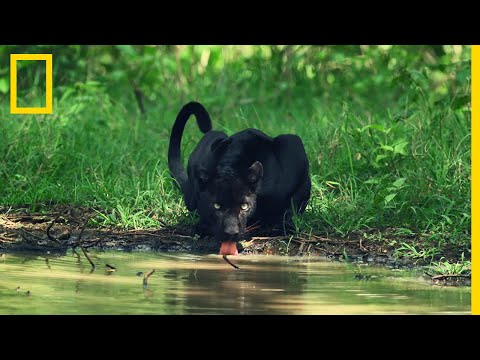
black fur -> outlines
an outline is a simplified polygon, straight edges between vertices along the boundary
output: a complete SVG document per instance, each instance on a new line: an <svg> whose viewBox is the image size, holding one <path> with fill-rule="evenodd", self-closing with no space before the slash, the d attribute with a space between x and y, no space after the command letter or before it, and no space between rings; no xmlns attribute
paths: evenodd
<svg viewBox="0 0 480 360"><path fill-rule="evenodd" d="M247 225L255 223L272 226L290 224L293 210L302 214L310 196L311 183L309 175L309 165L302 141L298 136L289 134L273 138L256 129L246 129L229 137L223 132L211 130L211 121L208 113L200 103L190 102L181 109L173 127L169 146L168 159L170 171L182 190L187 208L191 211L197 211L200 217L199 227L204 233L213 234L220 241L239 240L244 233ZM186 122L192 113L196 116L198 125L204 135L190 156L186 175L181 162L181 139Z"/></svg>

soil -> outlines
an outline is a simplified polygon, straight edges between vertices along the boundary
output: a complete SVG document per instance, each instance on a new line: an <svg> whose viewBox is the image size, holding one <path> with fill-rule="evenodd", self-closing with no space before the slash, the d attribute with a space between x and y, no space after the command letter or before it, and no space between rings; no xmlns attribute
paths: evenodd
<svg viewBox="0 0 480 360"><path fill-rule="evenodd" d="M86 224L89 219L99 214L89 208L75 207L57 207L50 211L30 212L25 208L9 209L0 209L0 252L31 252L62 255L72 248L131 251L191 252L198 253L219 253L219 243L210 237L199 238L193 235L193 228L188 226L165 226L160 229L148 230L128 230L94 227ZM336 260L358 263L380 264L392 268L418 267L428 264L424 261L407 256L403 257L396 256L394 245L401 242L414 244L418 239L413 235L399 236L395 229L387 228L352 233L346 238L321 235L282 235L271 229L259 229L249 234L252 238L239 242L238 247L239 253L252 254L303 256L320 256ZM470 276L440 276L432 276L432 285L470 285ZM447 259L457 260L461 249L449 248L441 255Z"/></svg>

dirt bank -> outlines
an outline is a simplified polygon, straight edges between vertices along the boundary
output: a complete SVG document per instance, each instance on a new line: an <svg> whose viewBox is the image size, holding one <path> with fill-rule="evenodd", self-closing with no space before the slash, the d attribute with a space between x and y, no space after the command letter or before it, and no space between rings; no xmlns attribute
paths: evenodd
<svg viewBox="0 0 480 360"><path fill-rule="evenodd" d="M125 230L93 227L85 224L87 220L96 214L93 210L77 207L66 207L43 213L31 213L23 209L10 210L0 209L0 252L31 252L64 254L69 248L98 249L112 249L126 251L151 251L217 253L220 245L210 237L203 238L193 237L191 227L168 226L155 230ZM258 254L271 254L295 256L321 256L344 261L347 255L348 261L360 263L380 264L394 268L409 267L427 265L426 259L398 255L398 243L411 244L418 244L418 239L411 235L400 235L393 229L372 230L351 234L346 238L310 234L285 235L272 234L271 230L260 230L253 233L251 238L240 243L238 248L240 252ZM470 277L447 277L435 277L431 280L436 284L469 285ZM461 249L447 249L442 257L455 261L459 258Z"/></svg>

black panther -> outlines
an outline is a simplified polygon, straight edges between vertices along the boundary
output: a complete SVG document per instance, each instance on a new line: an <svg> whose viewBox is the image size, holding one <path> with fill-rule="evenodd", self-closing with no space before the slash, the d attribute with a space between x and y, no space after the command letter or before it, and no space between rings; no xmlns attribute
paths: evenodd
<svg viewBox="0 0 480 360"><path fill-rule="evenodd" d="M187 208L198 213L200 219L196 229L202 234L211 234L221 243L220 255L238 255L236 243L245 233L247 226L254 224L265 226L282 225L284 229L291 226L293 212L299 214L303 213L310 197L311 185L309 174L309 164L302 141L298 136L290 134L280 135L273 138L256 129L246 129L228 137L224 132L212 130L211 120L207 111L200 103L190 102L183 107L176 118L171 134L168 153L168 161L171 174L182 190ZM186 174L181 161L181 140L186 122L193 113L196 117L198 126L204 135L190 156Z"/></svg>

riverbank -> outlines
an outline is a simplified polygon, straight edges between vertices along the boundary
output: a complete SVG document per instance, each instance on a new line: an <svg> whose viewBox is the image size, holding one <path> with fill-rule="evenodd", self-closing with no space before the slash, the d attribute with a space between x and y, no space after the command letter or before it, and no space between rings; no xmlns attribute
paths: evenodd
<svg viewBox="0 0 480 360"><path fill-rule="evenodd" d="M325 257L337 261L349 262L353 264L377 264L392 268L404 268L421 267L425 269L425 274L431 277L432 283L442 285L470 285L470 251L460 246L451 246L440 249L432 247L428 242L425 234L420 235L394 228L359 230L343 237L320 234L303 234L281 235L270 230L258 230L248 239L239 243L239 254L254 254ZM159 229L131 230L93 226L91 221L98 213L92 209L76 207L69 207L40 213L31 212L21 209L0 212L0 251L17 253L22 252L32 252L56 254L65 254L70 248L87 250L91 248L105 250L211 253L218 253L218 243L211 237L200 238L192 235L192 228L188 226L165 226Z"/></svg>

